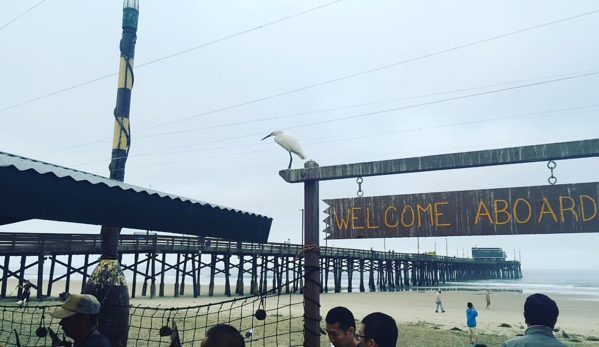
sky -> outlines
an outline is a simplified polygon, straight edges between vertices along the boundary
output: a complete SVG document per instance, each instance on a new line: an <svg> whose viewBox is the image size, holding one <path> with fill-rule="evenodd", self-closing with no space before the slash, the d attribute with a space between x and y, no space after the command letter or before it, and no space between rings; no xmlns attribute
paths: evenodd
<svg viewBox="0 0 599 347"><path fill-rule="evenodd" d="M288 154L272 140L260 140L274 130L284 130L297 138L309 158L324 166L598 138L599 130L597 91L599 80L599 4L594 1L371 1L351 0L329 1L200 1L178 2L141 0L130 117L133 138L124 181L130 184L272 217L273 221L269 242L302 242L303 185L286 183L278 174L288 166ZM122 13L121 1L19 0L0 4L0 150L108 177L114 122ZM435 250L441 255L469 255L471 247L501 247L525 269L599 269L599 233L575 234L339 240L320 240L322 245L413 253ZM550 173L545 162L529 164L365 178L361 186L365 196L372 196L546 185ZM558 161L554 172L559 184L596 182L599 158ZM28 221L0 227L0 232L98 233L100 227L43 221ZM358 189L355 179L320 182L320 199L352 198ZM293 168L303 168L303 161L294 157Z"/></svg>

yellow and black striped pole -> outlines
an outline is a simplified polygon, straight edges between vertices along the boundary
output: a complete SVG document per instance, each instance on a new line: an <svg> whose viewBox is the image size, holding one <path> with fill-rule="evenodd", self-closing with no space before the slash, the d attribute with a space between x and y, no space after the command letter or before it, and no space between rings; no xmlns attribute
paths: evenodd
<svg viewBox="0 0 599 347"><path fill-rule="evenodd" d="M120 265L118 251L118 244L121 228L117 226L109 226L103 225L101 229L102 241L102 255L98 265L90 277L84 292L96 296L101 304L101 308L98 321L98 330L110 340L113 347L125 347L127 343L129 320L129 295L127 283ZM138 19L138 0L124 0L123 8L122 37L120 44L120 67L118 81L117 103L114 112L115 125L111 161L109 168L111 179L124 181L125 167L131 142L129 116L131 96L131 90L134 82L133 65Z"/></svg>

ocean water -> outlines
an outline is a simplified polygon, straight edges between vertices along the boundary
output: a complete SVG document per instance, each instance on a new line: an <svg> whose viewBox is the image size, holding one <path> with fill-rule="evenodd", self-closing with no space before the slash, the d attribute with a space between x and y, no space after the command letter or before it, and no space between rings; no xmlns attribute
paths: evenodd
<svg viewBox="0 0 599 347"><path fill-rule="evenodd" d="M484 290L488 289L492 291L516 291L526 294L540 293L549 294L557 294L572 295L574 299L599 301L599 270L527 270L523 269L523 278L514 280L485 280L469 281L457 283L448 283L442 287L470 290Z"/></svg>

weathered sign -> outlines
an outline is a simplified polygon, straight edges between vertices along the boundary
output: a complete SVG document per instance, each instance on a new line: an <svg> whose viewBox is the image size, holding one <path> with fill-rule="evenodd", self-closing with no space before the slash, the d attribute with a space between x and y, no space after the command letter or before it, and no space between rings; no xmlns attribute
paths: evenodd
<svg viewBox="0 0 599 347"><path fill-rule="evenodd" d="M453 236L573 233L599 232L598 202L599 198L599 183L583 183L576 184L446 192L322 200L330 206L325 212L330 215L325 219L327 239Z"/></svg>

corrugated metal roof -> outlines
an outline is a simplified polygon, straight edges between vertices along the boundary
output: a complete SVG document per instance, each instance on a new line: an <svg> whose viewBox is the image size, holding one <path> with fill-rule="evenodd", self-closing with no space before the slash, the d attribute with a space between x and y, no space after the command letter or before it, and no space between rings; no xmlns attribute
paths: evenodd
<svg viewBox="0 0 599 347"><path fill-rule="evenodd" d="M120 221L128 224L110 225L115 226L202 235L256 242L266 242L272 221L269 217L144 188L128 184L97 175L0 151L0 224L6 224L21 220L32 219L43 219L92 224L114 223ZM104 208L120 216L115 218L106 213L89 213L89 219L79 206L72 206L76 203L90 203L90 209ZM154 228L148 228L148 220L158 220L157 216L147 215L151 213L165 212L160 218L173 221L172 227L160 220ZM51 204L62 203L64 208L74 208L79 214L70 216ZM223 230L221 226L244 229L249 233L259 233L242 238L244 233ZM185 222L173 220L166 213L173 213L187 220ZM76 202L68 202L67 197L80 199ZM222 225L209 225L205 223L218 223L220 219ZM56 210L57 214L53 216L47 211ZM103 216L109 220L98 221ZM127 200L129 204L124 204L121 200ZM81 195L85 191L89 196ZM211 215L208 210L214 211Z"/></svg>

